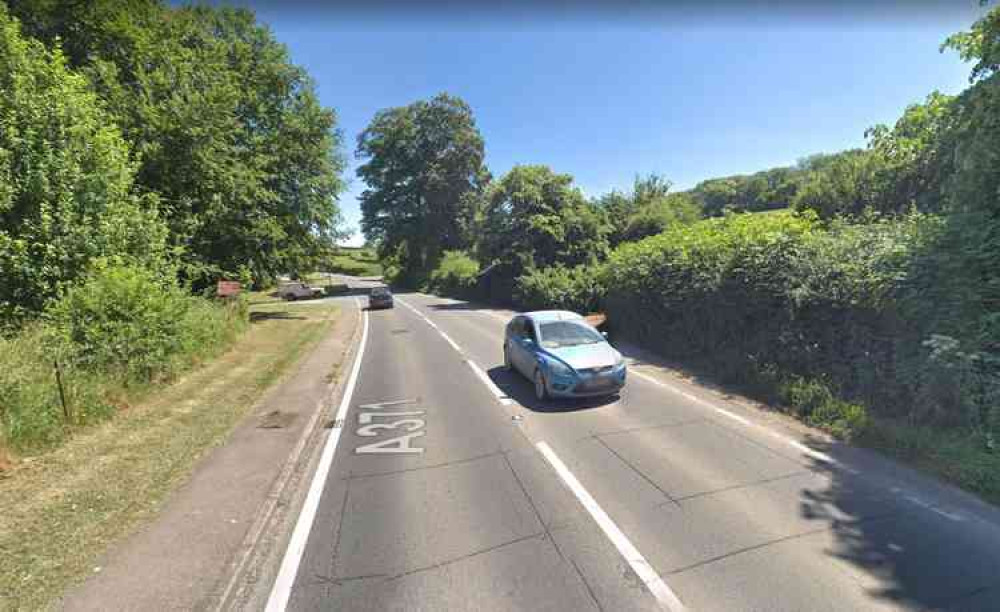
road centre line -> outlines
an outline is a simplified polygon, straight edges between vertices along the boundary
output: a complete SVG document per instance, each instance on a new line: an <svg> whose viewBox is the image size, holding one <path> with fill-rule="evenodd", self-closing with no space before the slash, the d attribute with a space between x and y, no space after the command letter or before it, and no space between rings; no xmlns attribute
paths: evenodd
<svg viewBox="0 0 1000 612"><path fill-rule="evenodd" d="M284 612L287 605L316 515L320 501L340 438L346 417L357 381L368 336L369 319L367 310L362 310L362 337L334 422L325 444L304 503L298 518L266 605L267 612Z"/></svg>
<svg viewBox="0 0 1000 612"><path fill-rule="evenodd" d="M540 441L535 445L563 482L577 498L623 557L637 576L641 579L662 608L671 612L682 612L685 608L677 596L663 580L562 461L545 441Z"/></svg>
<svg viewBox="0 0 1000 612"><path fill-rule="evenodd" d="M413 306L409 304L401 298L395 297L397 301L424 321L436 331L462 356L464 361L476 375L487 387L499 402L503 405L511 405L514 401L491 380L486 372L467 355L465 351L444 332L441 328Z"/></svg>

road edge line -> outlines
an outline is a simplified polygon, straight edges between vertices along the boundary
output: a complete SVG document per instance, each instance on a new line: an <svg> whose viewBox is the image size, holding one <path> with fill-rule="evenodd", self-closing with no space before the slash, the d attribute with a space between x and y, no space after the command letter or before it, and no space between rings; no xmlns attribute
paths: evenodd
<svg viewBox="0 0 1000 612"><path fill-rule="evenodd" d="M337 447L359 374L368 335L369 319L367 310L362 310L363 317L361 342L357 353L332 427L323 449L305 501L301 509L266 605L267 612L284 612L288 602L308 540Z"/></svg>
<svg viewBox="0 0 1000 612"><path fill-rule="evenodd" d="M540 441L534 444L563 482L577 498L629 565L633 571L643 582L662 608L671 612L683 612L686 608L676 595L584 487L546 442Z"/></svg>

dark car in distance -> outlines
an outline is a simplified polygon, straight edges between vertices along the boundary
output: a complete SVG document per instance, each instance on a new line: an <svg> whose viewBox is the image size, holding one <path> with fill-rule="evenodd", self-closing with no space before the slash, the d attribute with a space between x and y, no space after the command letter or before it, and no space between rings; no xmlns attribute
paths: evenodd
<svg viewBox="0 0 1000 612"><path fill-rule="evenodd" d="M388 287L374 287L369 294L368 305L369 309L393 308L393 297L391 292Z"/></svg>

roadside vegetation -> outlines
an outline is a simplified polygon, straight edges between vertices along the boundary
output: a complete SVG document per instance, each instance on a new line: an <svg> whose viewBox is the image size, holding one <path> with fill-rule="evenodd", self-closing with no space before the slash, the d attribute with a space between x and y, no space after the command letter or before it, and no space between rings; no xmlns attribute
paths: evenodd
<svg viewBox="0 0 1000 612"><path fill-rule="evenodd" d="M278 274L313 270L341 235L337 196L342 189L340 139L333 112L320 106L307 73L289 62L287 50L245 9L176 6L155 0L68 3L55 0L0 0L0 199L0 472L55 448L110 418L129 412L132 405L228 350L249 328L247 300L214 298L217 280L239 280L249 289L270 286Z"/></svg>
<svg viewBox="0 0 1000 612"><path fill-rule="evenodd" d="M311 350L335 322L339 312L332 305L276 303L250 307L250 326L228 351L151 393L125 391L114 407L119 417L75 430L75 435L49 452L27 458L0 475L0 587L0 609L45 609L70 586L96 571L94 562L109 544L126 535L154 514L173 489L185 480L199 459L226 439L235 425L245 418L259 397ZM101 379L85 379L100 390ZM0 351L0 360L7 360L7 351ZM32 350L27 342L16 348Z"/></svg>
<svg viewBox="0 0 1000 612"><path fill-rule="evenodd" d="M367 277L377 277L384 273L377 254L373 248L365 247L360 248L337 246L328 257L321 259L318 266L323 272L336 273L352 276Z"/></svg>
<svg viewBox="0 0 1000 612"><path fill-rule="evenodd" d="M968 31L951 36L942 46L973 64L969 88L954 97L935 92L905 109L896 124L870 127L865 148L808 157L791 167L707 180L686 191L673 191L671 181L661 175L637 176L631 190L586 198L569 176L542 165L517 165L504 176L493 178L483 163L484 142L467 103L447 95L380 112L359 139L360 175L369 188L361 195L364 234L376 247L388 278L398 284L525 308L555 307L606 312L611 334L643 345L845 439L887 451L1000 503L1000 228L1000 177L995 169L1000 146L1000 8L993 8Z"/></svg>

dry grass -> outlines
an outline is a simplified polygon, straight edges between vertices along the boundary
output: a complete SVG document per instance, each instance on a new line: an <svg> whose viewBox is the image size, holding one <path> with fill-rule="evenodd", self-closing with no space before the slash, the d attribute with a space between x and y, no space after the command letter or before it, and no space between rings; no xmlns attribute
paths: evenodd
<svg viewBox="0 0 1000 612"><path fill-rule="evenodd" d="M326 305L297 308L254 307L252 311L264 314L229 352L131 407L108 422L79 433L58 450L21 462L0 475L0 605L0 609L39 609L51 604L68 586L94 571L93 563L109 544L125 535L153 516L170 491L186 479L198 459L214 446L220 445L261 394L307 352L331 326L337 309Z"/></svg>

